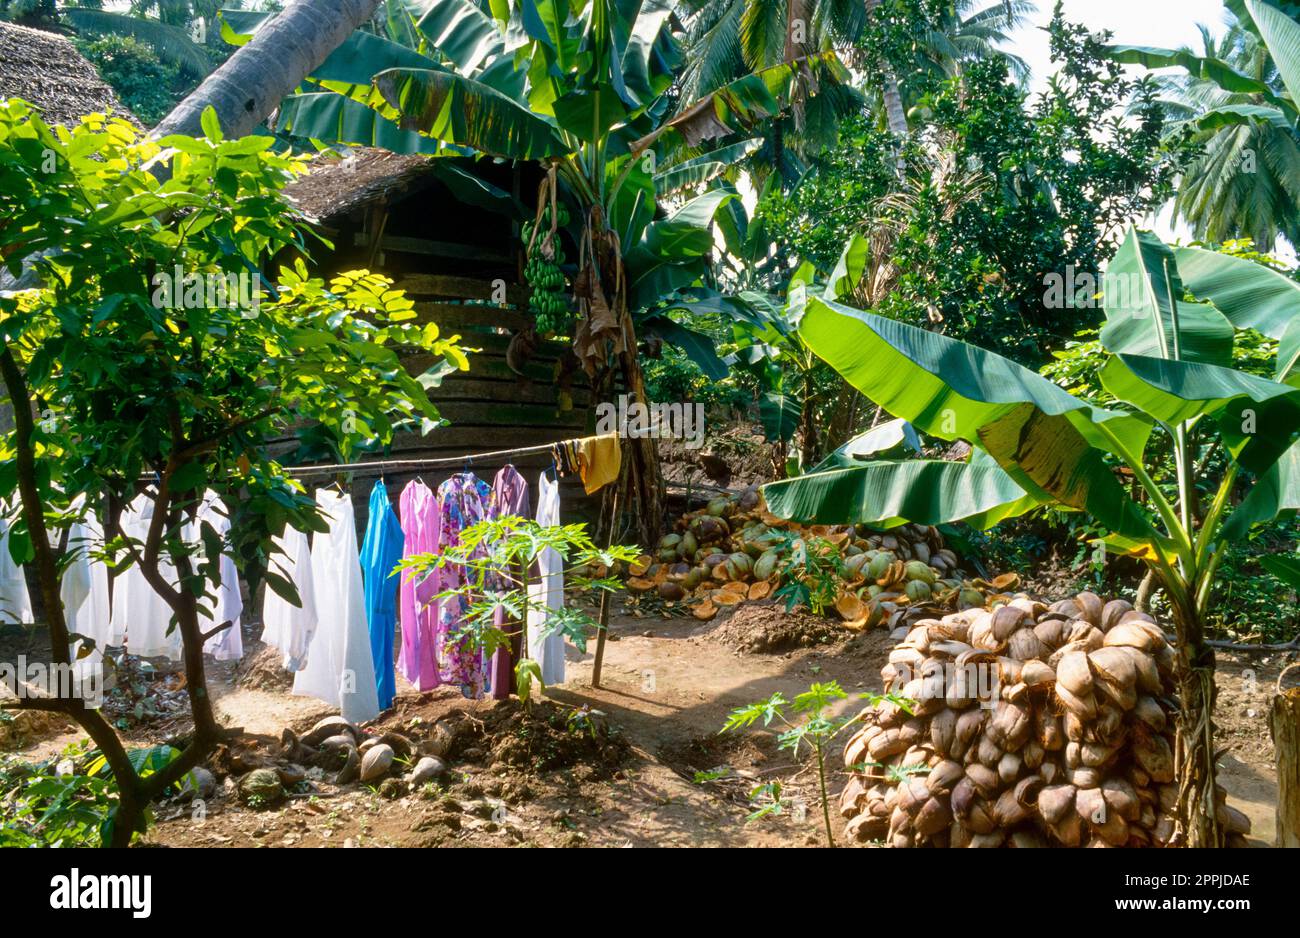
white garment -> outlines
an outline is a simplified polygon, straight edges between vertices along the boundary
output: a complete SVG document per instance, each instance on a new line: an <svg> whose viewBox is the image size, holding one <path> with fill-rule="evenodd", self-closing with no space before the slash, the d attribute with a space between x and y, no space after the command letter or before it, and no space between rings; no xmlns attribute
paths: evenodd
<svg viewBox="0 0 1300 938"><path fill-rule="evenodd" d="M267 585L264 596L262 642L283 652L283 667L289 671L299 671L307 665L309 646L317 627L317 617L311 557L307 535L287 525L284 532L273 539L277 551L270 560L271 570L295 585L302 606L293 606Z"/></svg>
<svg viewBox="0 0 1300 938"><path fill-rule="evenodd" d="M10 551L9 539L10 521L0 515L0 624L14 624L33 623L34 619L28 587L22 566L13 561Z"/></svg>
<svg viewBox="0 0 1300 938"><path fill-rule="evenodd" d="M113 582L112 625L114 633L125 636L127 650L132 654L144 657L164 656L173 659L180 659L182 642L179 628L168 633L172 617L171 608L146 580L138 565L133 563ZM141 493L123 510L120 522L123 533L135 542L137 551L141 551L147 538L154 508L153 491ZM159 559L159 572L173 586L178 582L174 567L164 553Z"/></svg>
<svg viewBox="0 0 1300 938"><path fill-rule="evenodd" d="M539 634L549 617L549 611L563 608L563 558L555 548L547 548L538 555L539 581L529 584L528 642L528 656L539 663L543 683L548 686L563 683L565 674L564 637L558 633L545 636ZM546 526L558 525L560 521L559 488L557 481L551 481L544 471L539 480L538 506L535 517L536 523Z"/></svg>
<svg viewBox="0 0 1300 938"><path fill-rule="evenodd" d="M313 696L339 707L342 717L355 724L375 719L380 713L374 664L371 649L353 507L350 496L328 489L317 491L316 502L329 521L329 531L314 535L311 557L318 625L309 647L307 666L296 673L293 690L294 695Z"/></svg>
<svg viewBox="0 0 1300 938"><path fill-rule="evenodd" d="M80 638L70 641L70 654L79 679L87 678L89 669L101 662L104 648L122 645L125 635L113 627L111 616L108 569L103 561L91 556L92 552L103 547L105 539L101 523L95 513L87 511L82 518L69 527L67 551L71 559L62 576L60 596L69 633L92 639L96 648L84 658L79 658ZM83 494L70 507L71 512L82 512L85 502Z"/></svg>
<svg viewBox="0 0 1300 938"><path fill-rule="evenodd" d="M220 561L220 586L214 588L210 582L205 587L206 596L200 598L199 624L202 631L207 632L226 621L232 624L205 642L204 651L219 661L237 660L243 656L241 621L243 602L237 567L230 553L223 551ZM197 545L202 545L202 524L208 523L225 544L231 528L228 508L215 492L208 490L199 507L187 538Z"/></svg>

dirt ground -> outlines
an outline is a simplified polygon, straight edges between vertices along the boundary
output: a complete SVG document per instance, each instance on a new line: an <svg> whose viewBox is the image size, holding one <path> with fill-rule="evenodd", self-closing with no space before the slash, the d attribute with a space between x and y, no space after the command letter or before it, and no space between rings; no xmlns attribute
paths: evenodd
<svg viewBox="0 0 1300 938"><path fill-rule="evenodd" d="M745 604L711 622L620 614L612 621L600 689L591 688L594 645L583 655L570 645L567 680L525 716L515 702L469 701L450 688L422 696L400 682L398 702L373 727L420 740L441 720L465 731L445 756L450 770L440 783L409 792L355 783L338 787L319 777L304 779L277 808L243 807L230 777L199 809L181 801L161 805L147 843L170 846L802 846L824 842L813 762L778 749L774 728L719 735L729 711L780 691L788 700L816 681L837 680L852 695L880 689L879 671L891 642L883 630L853 635L812 616L788 615L771 604ZM1268 846L1273 840L1276 787L1266 707L1283 655L1220 655L1221 780L1233 803L1253 820L1252 846ZM222 723L244 728L246 745L219 755L213 766L236 776L275 758L286 726L301 734L330 712L321 702L288 694L286 680L255 644L242 665L209 663L214 696ZM751 789L779 779L794 808L749 822ZM48 758L78 736L54 731L22 750L28 758ZM157 740L173 727L162 712L125 731L133 738ZM564 724L576 709L596 729L584 736ZM838 746L831 760L833 797L841 785ZM839 840L840 818L831 816Z"/></svg>

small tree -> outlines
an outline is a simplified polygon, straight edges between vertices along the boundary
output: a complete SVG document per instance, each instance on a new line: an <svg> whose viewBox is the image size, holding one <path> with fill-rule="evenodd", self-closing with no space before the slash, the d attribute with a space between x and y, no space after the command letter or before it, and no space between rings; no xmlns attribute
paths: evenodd
<svg viewBox="0 0 1300 938"><path fill-rule="evenodd" d="M869 710L887 701L911 713L911 701L894 694L881 695L868 693L856 695L858 699L867 701L869 707L854 715L835 715L829 711L839 701L849 700L849 696L837 681L813 683L807 692L798 695L790 702L779 691L766 699L732 711L720 732L737 731L750 728L760 720L768 727L775 721L785 728L778 736L778 746L799 757L806 745L816 759L820 807L828 846L836 846L831 823L826 759L827 749L836 737L863 718ZM779 781L757 786L751 793L751 802L766 796L770 801L749 817L754 820L772 813L779 813L785 803ZM797 716L804 717L799 723L787 716L787 707Z"/></svg>
<svg viewBox="0 0 1300 938"><path fill-rule="evenodd" d="M601 550L591 539L584 524L546 525L514 515L478 522L463 530L457 545L441 553L417 554L403 559L396 570L403 576L419 581L453 567L461 585L439 591L429 601L457 602L465 604L456 628L447 638L462 643L465 650L489 656L499 649L511 647L511 633L520 631L528 621L530 612L546 610L548 617L536 637L565 636L584 654L589 636L600 626L582 606L567 602L552 610L532 592L534 587L548 588L552 579L563 578L563 592L577 594L620 589L621 581L612 574L616 565L630 563L640 555L640 548L616 545ZM528 704L533 682L544 688L540 665L524 654L514 667L519 698ZM531 570L546 550L555 550L570 570L537 575ZM508 622L505 628L495 620L503 609Z"/></svg>
<svg viewBox="0 0 1300 938"><path fill-rule="evenodd" d="M324 528L312 499L284 473L267 444L307 422L343 457L386 442L401 428L427 430L441 421L425 390L447 370L468 366L461 350L432 324L417 324L413 305L385 279L361 271L342 275L328 284L310 276L299 258L263 290L259 273L276 252L302 250L305 240L279 191L301 164L271 151L271 138L224 139L213 115L205 117L206 140L178 136L143 142L128 123L94 114L72 129L50 128L17 99L0 104L0 253L15 276L28 266L38 275L39 287L0 298L0 370L16 422L0 450L0 498L19 494L22 510L9 541L15 561L34 564L55 663L69 665L69 644L87 637L70 634L60 601L61 572L77 550L91 550L121 571L134 563L169 608L180 639L194 731L173 762L148 776L139 773L110 724L81 697L23 697L15 706L59 711L78 721L113 770L118 798L105 840L124 846L142 826L146 804L202 760L222 736L207 689L202 658L204 642L232 622L201 625L220 580L220 553L230 551L242 566L288 524L305 531ZM69 507L81 495L103 513L107 542L60 549L61 534L78 516ZM199 545L184 535L208 489L223 499L233 514L232 539L226 543L205 523ZM126 536L119 521L121 505L134 496L142 477L151 480L152 520L143 540ZM397 355L401 347L432 353L436 364L419 379L408 375ZM267 585L297 602L292 583L268 571ZM162 184L147 168L158 160L170 160L170 180Z"/></svg>
<svg viewBox="0 0 1300 938"><path fill-rule="evenodd" d="M989 523L1038 503L1086 512L1107 531L1106 549L1143 560L1153 570L1170 603L1177 635L1179 817L1182 842L1196 846L1222 846L1224 837L1215 812L1214 657L1204 629L1217 568L1228 544L1247 535L1252 525L1300 507L1300 390L1293 384L1300 355L1300 283L1252 261L1191 247L1170 249L1152 235L1131 230L1100 282L1104 285L1106 322L1100 337L1109 354L1100 382L1118 404L1104 409L1072 396L1043 377L983 349L823 299L811 299L799 330L805 342L862 392L890 413L943 440L966 439L977 448L969 464L884 462L807 476L765 488L768 503L776 514L824 523L910 520L930 524L972 518ZM1274 381L1230 367L1235 330L1250 328L1280 340ZM1159 478L1149 467L1146 444L1155 430L1167 436L1173 455L1171 477ZM1218 479L1202 478L1217 452L1228 467ZM1115 474L1126 469L1142 496L1136 501ZM1252 476L1256 479L1241 504L1231 511L1234 493ZM1210 483L1211 498L1203 505L1197 483ZM905 490L922 478L928 488Z"/></svg>

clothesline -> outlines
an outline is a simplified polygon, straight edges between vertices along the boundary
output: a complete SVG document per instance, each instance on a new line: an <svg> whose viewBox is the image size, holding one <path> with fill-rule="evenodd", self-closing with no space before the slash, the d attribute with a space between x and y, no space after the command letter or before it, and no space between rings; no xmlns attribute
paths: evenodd
<svg viewBox="0 0 1300 938"><path fill-rule="evenodd" d="M434 468L444 466L462 465L469 462L550 452L555 445L572 442L572 439L526 447L457 456L393 460L378 460L354 463L324 464L305 466L286 466L281 468L286 474L298 476L350 472L392 471L404 468Z"/></svg>

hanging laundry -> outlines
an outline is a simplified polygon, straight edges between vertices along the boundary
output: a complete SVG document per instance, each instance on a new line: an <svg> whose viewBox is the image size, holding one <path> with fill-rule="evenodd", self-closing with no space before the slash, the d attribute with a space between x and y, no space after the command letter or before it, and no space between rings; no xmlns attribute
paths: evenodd
<svg viewBox="0 0 1300 938"><path fill-rule="evenodd" d="M179 659L182 642L179 629L171 629L172 610L146 579L138 564L133 563L113 580L111 621L114 633L125 636L126 649L133 655ZM124 535L135 542L136 550L140 552L148 534L154 510L154 493L152 489L139 494L123 511L119 522ZM177 584L175 568L163 552L158 561L159 572L169 584Z"/></svg>
<svg viewBox="0 0 1300 938"><path fill-rule="evenodd" d="M199 624L202 631L206 633L222 623L230 622L229 626L205 642L204 651L219 661L237 660L243 657L241 622L243 603L237 567L230 553L223 550L219 562L220 586L208 581L204 590L210 595L200 598ZM231 526L228 507L215 493L210 490L205 493L186 538L192 543L202 545L202 525L208 523L224 544L228 538ZM200 554L194 558L195 570L203 559Z"/></svg>
<svg viewBox="0 0 1300 938"><path fill-rule="evenodd" d="M511 464L498 471L494 479L489 501L488 518L495 519L511 516L526 516L529 511L529 496L527 483ZM508 626L511 633L509 647L499 648L494 652L489 670L491 694L494 699L507 699L515 690L514 663L520 659L523 645L522 624L515 621ZM494 625L498 628L507 629L507 613L504 607L498 606L494 613ZM501 589L518 588L513 584L506 582L504 576L499 584Z"/></svg>
<svg viewBox="0 0 1300 938"><path fill-rule="evenodd" d="M306 667L296 673L293 689L295 695L316 697L339 708L344 719L356 724L375 719L380 712L366 617L365 598L356 536L354 511L349 495L323 488L316 493L316 502L329 524L328 531L315 534L311 552L311 561L318 625L309 647Z"/></svg>
<svg viewBox="0 0 1300 938"><path fill-rule="evenodd" d="M554 548L547 547L538 557L537 564L539 579L529 584L528 643L528 655L540 665L542 682L548 686L563 683L565 674L564 639L561 634L542 635L542 631L552 611L564 608L563 579L563 556ZM559 484L543 471L538 484L539 493L536 520L539 525L552 526L560 524Z"/></svg>
<svg viewBox="0 0 1300 938"><path fill-rule="evenodd" d="M619 437L615 434L606 434L599 436L588 437L579 441L579 469L586 493L593 494L619 477L621 466L621 447Z"/></svg>
<svg viewBox="0 0 1300 938"><path fill-rule="evenodd" d="M70 656L77 679L84 680L89 676L89 670L100 665L105 647L123 645L125 635L112 627L108 570L104 561L91 556L95 550L102 548L105 540L101 523L95 513L85 510L85 495L79 495L69 507L70 512L82 516L69 527L66 550L70 560L64 571L60 589L60 597L69 634L93 640L96 646L88 655L81 656L82 640L74 637L70 642Z"/></svg>
<svg viewBox="0 0 1300 938"><path fill-rule="evenodd" d="M438 601L432 598L439 592L440 571L434 571L422 580L402 573L399 587L402 642L398 666L406 680L422 693L430 691L440 685L437 633L438 627ZM418 478L407 484L400 497L400 518L404 540L403 557L436 552L439 544L440 518L438 501L433 491Z"/></svg>
<svg viewBox="0 0 1300 938"><path fill-rule="evenodd" d="M276 551L270 559L270 570L292 583L298 594L300 605L295 606L267 585L265 589L262 618L263 624L262 641L283 653L283 668L294 673L306 667L309 646L317 628L317 616L310 547L306 533L286 525L284 532L272 539Z"/></svg>
<svg viewBox="0 0 1300 938"><path fill-rule="evenodd" d="M6 505L0 515L0 624L21 624L34 622L29 591L23 567L13 560L10 550L9 537L11 524L8 517L11 513Z"/></svg>
<svg viewBox="0 0 1300 938"><path fill-rule="evenodd" d="M382 711L391 707L396 695L393 651L399 577L392 574L403 554L404 534L392 507L384 483L378 480L372 489L369 504L369 518L360 556L363 572L367 618L377 683L378 703Z"/></svg>
<svg viewBox="0 0 1300 938"><path fill-rule="evenodd" d="M439 664L441 682L458 685L466 697L477 698L482 695L486 677L486 667L481 649L472 647L468 637L457 637L462 618L470 605L470 598L464 594L444 599L439 603L436 658ZM446 551L459 545L462 531L485 518L491 493L487 484L468 471L448 478L438 489L440 524L437 551ZM439 587L441 591L459 588L466 584L468 578L463 568L450 563L440 571Z"/></svg>
<svg viewBox="0 0 1300 938"><path fill-rule="evenodd" d="M551 447L552 461L559 476L564 477L579 474L580 470L577 442L576 440L567 440L554 443Z"/></svg>

